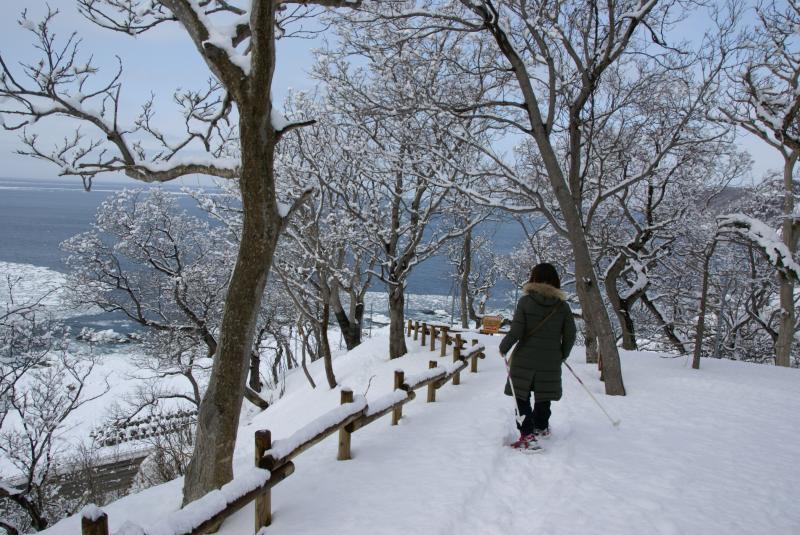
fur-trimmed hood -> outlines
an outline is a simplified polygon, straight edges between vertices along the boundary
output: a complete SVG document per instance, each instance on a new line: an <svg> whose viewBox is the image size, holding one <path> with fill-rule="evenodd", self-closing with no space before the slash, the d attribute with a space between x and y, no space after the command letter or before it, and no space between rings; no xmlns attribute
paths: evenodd
<svg viewBox="0 0 800 535"><path fill-rule="evenodd" d="M530 294L532 293L536 293L544 297L557 299L561 301L566 301L567 299L565 292L550 285L545 283L529 282L523 285L523 291Z"/></svg>

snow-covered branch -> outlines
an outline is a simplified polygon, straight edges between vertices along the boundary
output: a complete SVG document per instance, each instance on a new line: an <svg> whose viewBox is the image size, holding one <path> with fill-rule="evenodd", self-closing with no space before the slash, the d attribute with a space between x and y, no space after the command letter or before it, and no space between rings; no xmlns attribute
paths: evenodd
<svg viewBox="0 0 800 535"><path fill-rule="evenodd" d="M757 219L739 213L737 214L725 214L717 217L718 231L721 235L741 238L757 247L775 269L779 271L786 277L800 282L800 266L776 231Z"/></svg>

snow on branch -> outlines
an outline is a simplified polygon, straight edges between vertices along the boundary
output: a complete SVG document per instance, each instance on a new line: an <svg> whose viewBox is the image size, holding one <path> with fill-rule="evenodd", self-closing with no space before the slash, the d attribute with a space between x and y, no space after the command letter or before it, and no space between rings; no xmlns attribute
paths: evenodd
<svg viewBox="0 0 800 535"><path fill-rule="evenodd" d="M628 259L629 265L629 271L635 275L635 279L629 287L620 293L620 299L629 299L635 295L645 290L650 283L650 279L647 274L646 265L635 258L631 257Z"/></svg>
<svg viewBox="0 0 800 535"><path fill-rule="evenodd" d="M200 42L201 46L206 50L209 58L219 68L224 71L230 70L231 66L236 66L244 76L251 76L251 56L248 50L239 51L236 46L242 42L242 27L248 27L249 13L242 11L236 19L229 24L215 24L207 13L204 7L205 3L194 0L170 2L176 4L172 9L180 13L178 17L184 24L193 26L190 32L195 40Z"/></svg>
<svg viewBox="0 0 800 535"><path fill-rule="evenodd" d="M278 207L279 215L281 216L284 226L288 223L292 216L315 192L315 187L311 186L306 186L300 193L290 204L286 204L280 203Z"/></svg>
<svg viewBox="0 0 800 535"><path fill-rule="evenodd" d="M237 134L227 125L233 102L219 82L211 80L203 91L178 91L174 96L185 119L186 134L172 141L154 125L154 97L144 103L138 116L130 125L121 124L122 61L117 57L118 68L107 80L98 80L98 69L90 57L82 59L79 47L81 40L74 32L65 39L58 39L51 26L59 11L50 9L41 21L34 23L23 13L19 23L33 35L36 48L42 53L39 59L13 67L4 56L0 55L0 116L4 130L22 132L23 149L18 153L54 163L63 175L81 176L88 190L94 175L105 172L123 172L133 178L147 182L165 182L184 175L198 173L235 179L238 175ZM38 133L29 131L28 127L55 116L65 116L76 120L79 125L73 132L51 148L44 148ZM188 152L198 148L199 143L206 153L198 157L188 157Z"/></svg>
<svg viewBox="0 0 800 535"><path fill-rule="evenodd" d="M77 0L77 10L84 18L101 27L135 36L145 32L165 22L175 21L177 19L161 3L150 0Z"/></svg>
<svg viewBox="0 0 800 535"><path fill-rule="evenodd" d="M338 7L359 8L362 4L362 0L276 0L277 5L293 4L308 5L332 8Z"/></svg>
<svg viewBox="0 0 800 535"><path fill-rule="evenodd" d="M271 124L276 133L277 138L279 139L293 130L304 127L314 125L317 121L313 119L293 122L286 118L285 116L280 110L273 106L270 119L271 120Z"/></svg>
<svg viewBox="0 0 800 535"><path fill-rule="evenodd" d="M753 34L741 42L745 58L730 76L732 83L728 93L728 107L721 110L722 120L735 124L761 139L787 156L792 152L800 151L800 130L797 125L800 114L800 89L797 84L800 79L800 52L796 39L797 29L800 24L800 4L793 2L784 3L766 2L755 8L757 22Z"/></svg>
<svg viewBox="0 0 800 535"><path fill-rule="evenodd" d="M796 280L800 280L800 266L794 259L788 248L783 242L776 231L757 219L739 213L722 215L717 218L718 234L736 236L744 239L759 248L771 265L787 277Z"/></svg>

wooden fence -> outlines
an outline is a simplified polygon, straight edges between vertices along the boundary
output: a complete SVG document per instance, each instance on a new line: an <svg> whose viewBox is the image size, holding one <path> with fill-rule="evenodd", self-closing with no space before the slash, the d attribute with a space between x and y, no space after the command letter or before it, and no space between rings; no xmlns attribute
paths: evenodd
<svg viewBox="0 0 800 535"><path fill-rule="evenodd" d="M334 433L338 433L338 445L337 460L350 460L352 433L391 413L391 425L397 425L402 416L402 406L416 398L416 390L427 388L427 402L435 402L437 390L452 380L453 385L460 385L460 373L469 366L471 373L478 373L478 359L485 357L485 347L474 338L468 347L460 333L451 334L449 327L439 324L427 324L408 320L407 336L426 346L429 339L430 351L436 351L437 340L440 345L440 357L446 357L448 347L452 347L452 362L440 367L436 360L429 361L429 368L421 373L407 375L401 370L394 371L394 391L368 403L363 396L354 396L351 389L342 388L340 406L319 417L287 438L273 442L269 429L255 432L255 467L217 490L171 514L160 522L162 532L166 528L175 535L196 535L215 532L224 520L250 503L255 502L254 528L257 533L272 522L271 499L272 488L295 472L292 459ZM108 517L102 510L90 504L81 512L82 535L108 535Z"/></svg>

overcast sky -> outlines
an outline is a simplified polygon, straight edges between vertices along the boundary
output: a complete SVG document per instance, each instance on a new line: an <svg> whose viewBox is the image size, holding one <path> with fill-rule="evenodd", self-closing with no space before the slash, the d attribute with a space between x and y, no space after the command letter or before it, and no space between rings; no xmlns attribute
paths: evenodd
<svg viewBox="0 0 800 535"><path fill-rule="evenodd" d="M115 54L123 60L123 106L132 120L140 106L154 92L163 124L173 124L175 134L182 132L183 124L180 116L168 116L177 109L171 99L176 88L202 89L210 75L208 69L182 28L176 24L164 24L138 37L132 37L100 28L84 20L77 11L74 0L49 0L50 6L59 8L60 13L55 20L54 28L64 39L73 31L77 31L82 39L81 49L86 54L92 54L97 65L103 68L100 74L111 75L116 67ZM46 11L45 0L0 0L0 50L4 58L31 59L39 57L33 47L33 35L18 25L19 14L27 7L29 19L39 20ZM314 84L307 75L313 63L312 48L322 43L301 39L279 40L278 60L273 91L275 101L281 101L289 89L312 89ZM57 179L56 171L53 165L13 153L20 147L19 134L0 130L0 177L10 178ZM70 119L47 122L47 132L57 131L65 135L71 132ZM60 177L61 180L80 180L74 177ZM95 183L109 178L107 176L95 178ZM123 176L117 179L127 181Z"/></svg>
<svg viewBox="0 0 800 535"><path fill-rule="evenodd" d="M115 54L123 58L123 100L132 120L140 104L148 98L151 92L156 94L159 110L173 110L170 100L175 88L201 88L208 77L208 70L191 43L177 24L165 24L136 38L104 30L86 22L76 11L73 0L50 0L50 5L61 10L54 27L62 37L67 37L71 31L77 30L83 39L82 51L93 54L96 62L108 74L115 66ZM22 10L27 7L30 19L38 20L45 11L45 2L41 0L3 0L0 4L0 50L4 58L17 60L37 57L32 46L32 35L18 25L17 21ZM314 84L307 74L313 63L312 49L319 42L297 39L279 41L278 62L273 90L276 101L280 101L290 87L296 89L312 89ZM21 146L18 133L0 131L0 178L52 179L57 177L54 167L49 164L14 154L14 150ZM767 169L781 167L780 156L753 136L743 136L741 146L750 152L754 160L753 175L760 178ZM48 122L47 132L65 135L72 131L67 120ZM179 133L182 124L178 115L171 120ZM73 177L62 177L61 180L79 180ZM96 183L109 179L97 178Z"/></svg>

